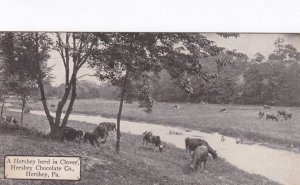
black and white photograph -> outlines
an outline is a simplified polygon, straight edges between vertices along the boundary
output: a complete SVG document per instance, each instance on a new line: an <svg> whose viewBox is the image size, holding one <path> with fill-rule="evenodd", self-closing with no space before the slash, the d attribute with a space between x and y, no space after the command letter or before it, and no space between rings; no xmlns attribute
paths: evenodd
<svg viewBox="0 0 300 185"><path fill-rule="evenodd" d="M125 31L99 29L95 31L73 29L57 31L40 29L10 30L4 29L0 27L0 185L69 185L73 184L88 185L188 185L196 184L219 185L300 185L300 32L250 32L220 30L216 31L141 31L137 29Z"/></svg>
<svg viewBox="0 0 300 185"><path fill-rule="evenodd" d="M3 32L1 36L1 156L14 154L48 156L81 156L81 184L195 184L199 183L210 184L292 184L299 182L300 142L299 134L300 104L300 34L200 33L152 33L132 32L128 33L74 32ZM40 181L17 180L18 184L40 184ZM41 181L47 184L71 184L75 182ZM26 175L37 177L42 174L35 172ZM1 183L9 183L11 179L1 179ZM249 40L255 43L249 46Z"/></svg>

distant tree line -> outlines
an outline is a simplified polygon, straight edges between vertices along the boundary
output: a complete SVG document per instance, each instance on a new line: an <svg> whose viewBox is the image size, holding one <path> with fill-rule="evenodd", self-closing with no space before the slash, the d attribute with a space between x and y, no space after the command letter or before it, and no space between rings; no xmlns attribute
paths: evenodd
<svg viewBox="0 0 300 185"><path fill-rule="evenodd" d="M203 65L204 70L212 71L217 69L218 78L215 79L208 82L192 78L194 93L186 93L172 82L171 78L167 73L163 73L157 85L155 93L156 99L159 101L172 102L192 102L197 103L201 102L216 103L222 103L226 104L230 103L245 104L266 104L275 105L300 106L300 54L294 46L290 44L284 44L284 40L280 38L274 42L275 50L268 57L267 61L262 54L257 53L254 59L249 60L246 56L237 59L230 65L225 66L221 68L216 68L216 63L209 62L209 60L213 61L213 57L205 59L204 66ZM224 55L219 57L225 58L228 56Z"/></svg>
<svg viewBox="0 0 300 185"><path fill-rule="evenodd" d="M106 84L98 84L95 82L82 80L77 83L78 88L77 91L77 99L90 99L99 98L113 100L117 100L120 98L118 98L116 90L117 90L114 86L110 86ZM58 98L60 98L63 96L64 88L64 84L61 84L61 85L53 87L54 86L49 86L46 88L46 92L47 96Z"/></svg>

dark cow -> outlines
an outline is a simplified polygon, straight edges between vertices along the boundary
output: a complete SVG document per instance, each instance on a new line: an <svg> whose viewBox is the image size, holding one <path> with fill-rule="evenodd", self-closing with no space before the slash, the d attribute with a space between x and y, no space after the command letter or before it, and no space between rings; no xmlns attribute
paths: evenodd
<svg viewBox="0 0 300 185"><path fill-rule="evenodd" d="M208 151L212 156L214 159L217 158L217 154L215 150L212 149L208 143L204 140L196 138L191 138L187 137L185 140L186 151L190 151L189 152L191 156L191 152L195 150L198 146L203 146L201 145L207 146L208 150Z"/></svg>
<svg viewBox="0 0 300 185"><path fill-rule="evenodd" d="M225 112L226 110L226 108L222 108L219 112Z"/></svg>
<svg viewBox="0 0 300 185"><path fill-rule="evenodd" d="M204 145L203 145L196 147L196 148L194 152L193 151L192 161L191 166L190 164L191 169L195 169L197 172L199 165L201 170L201 162L204 162L204 171L205 169L206 163L208 156L208 147Z"/></svg>
<svg viewBox="0 0 300 185"><path fill-rule="evenodd" d="M84 139L82 138L83 136L83 131L81 130L77 130L73 128L69 127L66 127L63 132L64 139L68 141L74 141L76 140L80 142L80 140Z"/></svg>
<svg viewBox="0 0 300 185"><path fill-rule="evenodd" d="M101 138L101 143L105 143L106 141L106 139L108 135L108 128L104 125L101 125L97 126L93 132L86 132L84 135L83 140L84 138L84 142L85 144L88 139L89 141L89 143L94 146L94 142L98 145L96 146L100 146L99 142L98 141L99 138Z"/></svg>
<svg viewBox="0 0 300 185"><path fill-rule="evenodd" d="M50 107L54 109L56 106L57 105L51 104Z"/></svg>
<svg viewBox="0 0 300 185"><path fill-rule="evenodd" d="M277 117L282 116L285 118L287 113L286 112L285 110L280 110L282 111L277 111Z"/></svg>
<svg viewBox="0 0 300 185"><path fill-rule="evenodd" d="M100 136L102 144L103 143L105 143L107 138L109 129L108 130L107 126L103 125L99 125L94 131Z"/></svg>
<svg viewBox="0 0 300 185"><path fill-rule="evenodd" d="M263 111L259 111L259 119L263 118L263 117L265 113Z"/></svg>
<svg viewBox="0 0 300 185"><path fill-rule="evenodd" d="M221 138L221 142L224 142L225 140L225 138L222 134Z"/></svg>
<svg viewBox="0 0 300 185"><path fill-rule="evenodd" d="M100 145L98 141L98 139L101 137L97 134L99 133L95 133L94 131L92 132L85 132L84 137L83 135L84 143L86 143L87 139L91 145L94 146L95 146L94 143L95 142L99 148Z"/></svg>
<svg viewBox="0 0 300 185"><path fill-rule="evenodd" d="M11 116L3 116L3 120L7 122L11 123L15 125L17 125L18 122L17 121L15 117Z"/></svg>
<svg viewBox="0 0 300 185"><path fill-rule="evenodd" d="M266 120L272 119L272 122L274 120L278 121L278 118L273 114L266 114Z"/></svg>
<svg viewBox="0 0 300 185"><path fill-rule="evenodd" d="M116 123L110 122L102 122L98 125L100 126L101 125L105 125L107 127L108 131L116 131Z"/></svg>
<svg viewBox="0 0 300 185"><path fill-rule="evenodd" d="M285 118L286 121L288 118L291 120L292 116L292 113L286 113Z"/></svg>
<svg viewBox="0 0 300 185"><path fill-rule="evenodd" d="M148 143L152 143L154 146L158 147L160 152L162 152L162 150L165 146L161 144L160 136L158 136L152 135L154 134L150 131L145 131L143 134L143 145L145 145L145 142L148 147Z"/></svg>
<svg viewBox="0 0 300 185"><path fill-rule="evenodd" d="M172 135L181 135L183 133L172 131L170 129L169 134Z"/></svg>
<svg viewBox="0 0 300 185"><path fill-rule="evenodd" d="M172 110L177 109L177 110L180 109L180 106L176 104L172 106Z"/></svg>

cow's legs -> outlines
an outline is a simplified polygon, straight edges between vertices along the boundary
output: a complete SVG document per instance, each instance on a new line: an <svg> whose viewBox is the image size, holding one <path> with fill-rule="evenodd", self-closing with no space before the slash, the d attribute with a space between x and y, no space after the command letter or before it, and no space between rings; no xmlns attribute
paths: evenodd
<svg viewBox="0 0 300 185"><path fill-rule="evenodd" d="M95 143L96 143L99 148L100 146L100 145L97 139L96 138Z"/></svg>
<svg viewBox="0 0 300 185"><path fill-rule="evenodd" d="M94 139L90 138L89 137L89 141L92 146L96 146L94 144Z"/></svg>
<svg viewBox="0 0 300 185"><path fill-rule="evenodd" d="M201 170L201 162L198 160L197 160L195 168L196 172L198 171L199 165Z"/></svg>

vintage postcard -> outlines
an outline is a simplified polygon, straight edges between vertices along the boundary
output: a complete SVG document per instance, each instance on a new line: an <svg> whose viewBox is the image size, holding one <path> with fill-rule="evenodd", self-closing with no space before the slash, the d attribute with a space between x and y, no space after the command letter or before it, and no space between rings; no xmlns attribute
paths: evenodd
<svg viewBox="0 0 300 185"><path fill-rule="evenodd" d="M126 32L0 32L0 86L1 100L0 143L0 184L156 184L273 184L296 185L300 183L300 127L299 123L300 115L300 34L284 33L248 33Z"/></svg>
<svg viewBox="0 0 300 185"><path fill-rule="evenodd" d="M299 6L290 0L254 0L248 1L230 0L190 1L172 0L83 1L77 0L27 1L15 0L0 2L0 185L72 185L196 185L300 185L300 47Z"/></svg>

